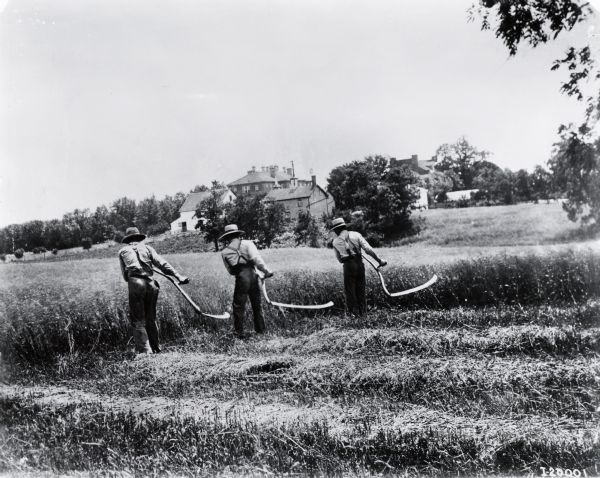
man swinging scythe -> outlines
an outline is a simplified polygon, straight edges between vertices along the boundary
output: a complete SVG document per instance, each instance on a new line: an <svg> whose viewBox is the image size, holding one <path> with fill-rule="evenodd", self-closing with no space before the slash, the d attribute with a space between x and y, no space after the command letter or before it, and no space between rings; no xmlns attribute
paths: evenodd
<svg viewBox="0 0 600 478"><path fill-rule="evenodd" d="M119 252L119 259L123 278L128 283L130 318L134 328L133 334L137 353L157 353L161 351L159 344L159 333L156 318L156 307L159 290L159 284L153 279L154 267L162 271L165 275L172 276L181 284L189 283L189 278L181 275L151 247L141 242L147 237L135 227L131 227L126 230L126 234L122 241L125 245Z"/></svg>
<svg viewBox="0 0 600 478"><path fill-rule="evenodd" d="M346 305L348 312L362 315L366 313L366 289L365 269L362 256L362 251L369 255L378 262L380 267L387 265L387 262L380 259L376 253L360 233L353 231L348 231L347 226L343 218L337 218L333 220L331 230L336 236L332 242L333 249L339 262L343 264Z"/></svg>
<svg viewBox="0 0 600 478"><path fill-rule="evenodd" d="M218 240L224 242L225 246L222 252L222 258L227 271L236 277L233 301L234 332L239 338L244 338L243 323L246 303L249 296L253 312L254 327L257 334L263 334L265 329L261 300L261 294L260 283L255 268L264 274L264 278L272 277L273 273L267 268L254 243L249 240L242 240L241 236L244 232L234 224L226 225L224 232Z"/></svg>

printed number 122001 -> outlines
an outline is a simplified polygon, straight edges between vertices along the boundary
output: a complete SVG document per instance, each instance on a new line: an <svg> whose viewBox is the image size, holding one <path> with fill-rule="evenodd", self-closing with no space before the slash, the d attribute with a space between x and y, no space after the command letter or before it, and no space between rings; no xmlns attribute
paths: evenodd
<svg viewBox="0 0 600 478"><path fill-rule="evenodd" d="M540 467L542 473L541 477L567 477L565 476L580 477L582 476L586 478L589 477L584 469L582 473L579 469L570 469L556 468L550 467L546 469L545 467Z"/></svg>

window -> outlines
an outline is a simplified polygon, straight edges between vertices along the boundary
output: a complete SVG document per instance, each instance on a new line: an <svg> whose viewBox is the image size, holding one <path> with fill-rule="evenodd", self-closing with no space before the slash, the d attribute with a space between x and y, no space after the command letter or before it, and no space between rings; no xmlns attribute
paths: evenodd
<svg viewBox="0 0 600 478"><path fill-rule="evenodd" d="M257 191L259 190L259 186L257 183L254 187L256 192Z"/></svg>
<svg viewBox="0 0 600 478"><path fill-rule="evenodd" d="M297 204L298 207L302 207L303 203L302 205L302 199L298 199Z"/></svg>
<svg viewBox="0 0 600 478"><path fill-rule="evenodd" d="M250 191L250 186L248 185L244 185L243 188L243 192L246 193Z"/></svg>

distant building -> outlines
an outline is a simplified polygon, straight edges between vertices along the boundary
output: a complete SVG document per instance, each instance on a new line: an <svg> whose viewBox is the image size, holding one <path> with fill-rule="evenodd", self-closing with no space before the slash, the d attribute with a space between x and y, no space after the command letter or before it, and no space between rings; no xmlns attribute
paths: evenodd
<svg viewBox="0 0 600 478"><path fill-rule="evenodd" d="M203 192L190 193L186 198L179 210L180 217L171 223L170 227L172 234L186 232L190 230L194 230L199 222L203 221L202 217L198 218L196 215L196 210L201 202L209 198L211 194L211 191L201 191ZM226 204L234 201L237 197L228 189L223 189L221 195L221 201Z"/></svg>
<svg viewBox="0 0 600 478"><path fill-rule="evenodd" d="M429 160L419 160L417 155L413 155L409 158L403 159L390 158L390 167L406 165L414 172L420 176L426 176L433 172L436 161L435 157L433 157Z"/></svg>
<svg viewBox="0 0 600 478"><path fill-rule="evenodd" d="M446 193L446 202L454 202L462 200L470 200L472 194L479 192L479 189L472 189L468 190L451 191Z"/></svg>
<svg viewBox="0 0 600 478"><path fill-rule="evenodd" d="M316 180L316 176L313 175L311 181L306 184L299 184L294 177L287 188L277 187L271 190L264 198L264 202L275 202L283 204L290 219L297 219L299 212L303 210L309 213L314 217L319 218L325 213L330 214L335 206L335 202L332 196L324 189L317 184Z"/></svg>
<svg viewBox="0 0 600 478"><path fill-rule="evenodd" d="M257 195L267 193L276 188L286 189L291 187L293 176L294 174L292 168L280 168L274 164L270 166L263 166L259 170L255 167L248 171L246 175L226 185L237 195ZM311 186L311 180L297 180L297 186Z"/></svg>

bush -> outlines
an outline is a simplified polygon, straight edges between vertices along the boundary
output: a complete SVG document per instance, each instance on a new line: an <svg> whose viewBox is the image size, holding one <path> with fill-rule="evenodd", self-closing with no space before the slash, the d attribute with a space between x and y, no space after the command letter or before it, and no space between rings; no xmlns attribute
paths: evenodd
<svg viewBox="0 0 600 478"><path fill-rule="evenodd" d="M25 251L21 248L18 249L14 251L14 255L17 259L21 259L24 257L24 253Z"/></svg>
<svg viewBox="0 0 600 478"><path fill-rule="evenodd" d="M57 248L53 248L52 250L52 254L55 255L57 255L58 251L58 249Z"/></svg>
<svg viewBox="0 0 600 478"><path fill-rule="evenodd" d="M0 261L4 262L6 259L6 254L0 254Z"/></svg>
<svg viewBox="0 0 600 478"><path fill-rule="evenodd" d="M121 231L117 231L114 236L113 240L117 243L121 243L123 238L125 237L124 233Z"/></svg>
<svg viewBox="0 0 600 478"><path fill-rule="evenodd" d="M92 248L92 239L88 237L82 238L81 245L84 250L88 250Z"/></svg>
<svg viewBox="0 0 600 478"><path fill-rule="evenodd" d="M35 254L46 253L47 251L47 250L44 246L41 246L33 248L32 252Z"/></svg>

